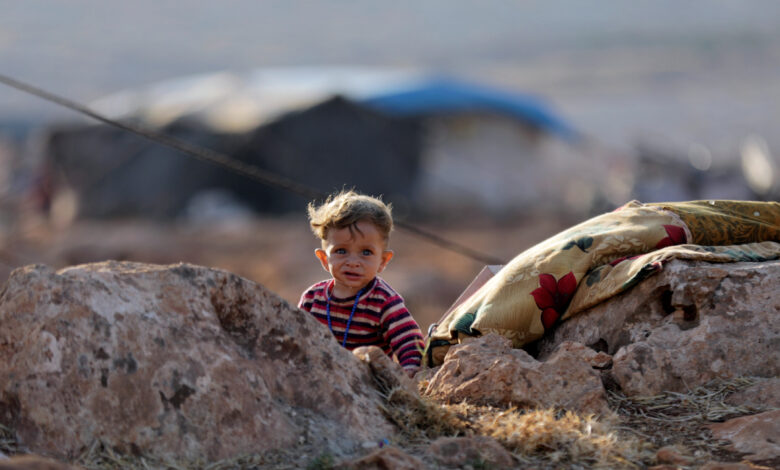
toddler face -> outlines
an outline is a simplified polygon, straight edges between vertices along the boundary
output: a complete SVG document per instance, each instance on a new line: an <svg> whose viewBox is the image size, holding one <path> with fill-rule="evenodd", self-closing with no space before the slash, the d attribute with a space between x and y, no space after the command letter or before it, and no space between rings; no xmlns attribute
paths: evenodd
<svg viewBox="0 0 780 470"><path fill-rule="evenodd" d="M347 228L329 230L323 249L317 249L315 253L325 270L329 272L335 281L333 291L335 297L343 298L353 296L378 274L382 272L393 255L392 251L386 249L386 241L375 225L370 222L360 220L351 231Z"/></svg>

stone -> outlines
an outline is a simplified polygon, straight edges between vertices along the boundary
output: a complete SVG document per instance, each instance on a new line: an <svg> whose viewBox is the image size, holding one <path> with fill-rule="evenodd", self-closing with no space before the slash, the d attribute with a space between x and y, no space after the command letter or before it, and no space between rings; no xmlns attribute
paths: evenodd
<svg viewBox="0 0 780 470"><path fill-rule="evenodd" d="M694 458L684 455L684 452L677 448L672 446L665 446L657 450L656 455L656 461L660 464L667 464L685 466L690 466Z"/></svg>
<svg viewBox="0 0 780 470"><path fill-rule="evenodd" d="M82 467L77 466L73 466L35 455L19 455L4 459L0 459L0 470L82 470Z"/></svg>
<svg viewBox="0 0 780 470"><path fill-rule="evenodd" d="M541 360L550 355L564 341L575 341L612 356L611 376L628 396L654 395L664 391L682 392L716 379L727 379L743 376L774 377L780 374L780 358L776 353L780 348L780 295L780 261L727 263L712 263L672 260L658 273L651 276L629 290L566 320L548 337L541 340L539 348Z"/></svg>
<svg viewBox="0 0 780 470"><path fill-rule="evenodd" d="M712 424L708 426L716 439L727 440L731 442L729 449L734 451L751 454L744 458L753 461L772 459L780 457L780 443L777 442L780 435L780 410L774 410L754 415L750 415L732 419L722 423Z"/></svg>
<svg viewBox="0 0 780 470"><path fill-rule="evenodd" d="M780 408L780 378L774 377L760 381L756 384L734 393L728 396L724 401L728 404L738 406L744 406L760 410L776 408Z"/></svg>
<svg viewBox="0 0 780 470"><path fill-rule="evenodd" d="M576 352L564 348L554 353L544 362L537 361L523 349L512 349L510 340L492 333L450 348L443 363L426 387L424 394L450 403L465 401L476 404L537 408L558 407L588 413L609 414L605 391L598 372Z"/></svg>
<svg viewBox="0 0 780 470"><path fill-rule="evenodd" d="M473 437L441 437L431 443L428 450L432 454L436 461L447 468L457 468L470 465L474 468L512 468L516 465L511 454L494 439L486 436L475 436Z"/></svg>
<svg viewBox="0 0 780 470"><path fill-rule="evenodd" d="M439 368L438 366L432 368L424 367L418 370L418 372L414 375L413 379L418 389L423 390L426 388L430 381L435 375Z"/></svg>
<svg viewBox="0 0 780 470"><path fill-rule="evenodd" d="M382 349L376 346L357 347L352 351L354 355L368 365L380 391L384 393L394 389L400 388L414 396L418 395L416 382L408 376L401 366L390 358Z"/></svg>
<svg viewBox="0 0 780 470"><path fill-rule="evenodd" d="M376 450L365 456L340 463L336 468L348 470L418 470L426 467L421 460L413 456L394 446L386 446Z"/></svg>
<svg viewBox="0 0 780 470"><path fill-rule="evenodd" d="M564 341L557 348L558 351L568 351L578 356L587 363L591 365L592 368L601 370L612 368L612 356L604 352L598 352L591 348L580 343L571 341Z"/></svg>
<svg viewBox="0 0 780 470"><path fill-rule="evenodd" d="M370 368L337 343L325 326L259 285L228 272L185 264L163 266L122 262L105 262L67 268L56 272L42 264L20 268L11 274L0 296L0 422L15 431L20 445L36 453L69 460L97 440L117 451L166 459L203 459L211 461L272 449L293 449L302 442L341 456L364 442L393 436L395 431L380 409L384 401L375 387Z"/></svg>

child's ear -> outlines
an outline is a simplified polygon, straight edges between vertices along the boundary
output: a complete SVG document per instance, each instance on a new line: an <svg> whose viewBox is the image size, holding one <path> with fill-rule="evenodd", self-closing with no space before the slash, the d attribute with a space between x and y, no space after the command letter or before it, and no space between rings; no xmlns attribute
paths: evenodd
<svg viewBox="0 0 780 470"><path fill-rule="evenodd" d="M321 262L322 266L326 271L330 273L328 263L328 257L326 252L322 249L315 249L315 255L319 260Z"/></svg>
<svg viewBox="0 0 780 470"><path fill-rule="evenodd" d="M378 273L382 272L393 257L395 253L391 250L385 250L382 254L382 261L377 271Z"/></svg>

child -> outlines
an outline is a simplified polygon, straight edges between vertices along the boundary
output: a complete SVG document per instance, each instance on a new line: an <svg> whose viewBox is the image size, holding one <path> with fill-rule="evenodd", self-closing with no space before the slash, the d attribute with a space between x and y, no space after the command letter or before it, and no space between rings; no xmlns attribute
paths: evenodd
<svg viewBox="0 0 780 470"><path fill-rule="evenodd" d="M302 294L298 307L311 313L322 323L328 326L341 345L349 350L362 346L375 345L384 350L386 354L395 356L408 375L413 376L419 367L424 343L420 328L406 308L403 299L377 274L382 272L394 255L387 247L393 224L390 207L378 199L350 191L344 191L331 197L318 207L309 203L308 210L311 229L322 242L322 247L315 250L315 255L332 278L316 283Z"/></svg>

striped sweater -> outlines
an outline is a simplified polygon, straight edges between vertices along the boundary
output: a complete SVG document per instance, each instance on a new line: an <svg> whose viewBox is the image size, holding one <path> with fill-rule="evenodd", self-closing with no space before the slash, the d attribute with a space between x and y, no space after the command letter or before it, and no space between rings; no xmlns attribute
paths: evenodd
<svg viewBox="0 0 780 470"><path fill-rule="evenodd" d="M422 334L418 325L406 308L402 297L389 286L383 279L377 277L368 284L365 292L361 295L348 331L345 347L349 350L362 346L374 345L380 347L387 355L394 356L405 370L415 370L420 367L422 350L424 346ZM328 325L327 313L328 297L333 287L333 279L317 282L302 294L298 307L309 312L324 325ZM347 298L330 297L330 314L333 334L341 345L346 327L355 302L355 296Z"/></svg>

